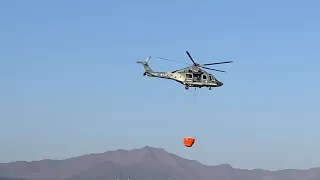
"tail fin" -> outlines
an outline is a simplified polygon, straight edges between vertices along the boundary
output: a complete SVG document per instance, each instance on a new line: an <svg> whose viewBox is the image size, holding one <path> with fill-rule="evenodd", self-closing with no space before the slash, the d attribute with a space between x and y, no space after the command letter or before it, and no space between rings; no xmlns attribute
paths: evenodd
<svg viewBox="0 0 320 180"><path fill-rule="evenodd" d="M137 63L142 64L146 71L147 72L153 72L153 70L149 67L148 63L151 58L151 56L150 56L146 59L147 60L143 62L141 61L137 61Z"/></svg>

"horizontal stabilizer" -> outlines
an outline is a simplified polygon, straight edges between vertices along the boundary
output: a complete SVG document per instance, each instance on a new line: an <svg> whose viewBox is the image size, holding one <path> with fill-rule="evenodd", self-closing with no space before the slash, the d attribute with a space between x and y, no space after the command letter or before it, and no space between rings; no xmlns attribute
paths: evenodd
<svg viewBox="0 0 320 180"><path fill-rule="evenodd" d="M137 61L137 63L142 64L144 68L146 71L147 72L151 73L152 72L153 72L151 68L149 67L148 62L151 58L151 56L150 56L146 59L147 60L143 62L141 61Z"/></svg>
<svg viewBox="0 0 320 180"><path fill-rule="evenodd" d="M142 64L148 63L148 62L151 58L151 56L149 56L146 60L145 62L139 61L136 62Z"/></svg>

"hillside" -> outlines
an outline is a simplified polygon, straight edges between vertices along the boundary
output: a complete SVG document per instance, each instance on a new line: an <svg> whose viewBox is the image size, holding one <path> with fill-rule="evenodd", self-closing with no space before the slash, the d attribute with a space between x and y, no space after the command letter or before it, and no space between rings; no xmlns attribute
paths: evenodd
<svg viewBox="0 0 320 180"><path fill-rule="evenodd" d="M85 180L128 180L126 179L135 180L178 180L187 179L208 180L212 179L217 180L303 180L320 180L320 168L316 168L307 170L285 170L277 171L235 169L229 165L207 166L196 161L188 160L167 152L163 149L150 147L147 146L140 149L134 149L129 151L123 150L110 151L98 154L90 154L63 160L47 160L27 162L22 162L4 163L0 164L0 177L15 178L24 178L30 180L76 180L80 179Z"/></svg>
<svg viewBox="0 0 320 180"><path fill-rule="evenodd" d="M25 180L27 179L19 178L10 178L4 177L0 177L0 180Z"/></svg>

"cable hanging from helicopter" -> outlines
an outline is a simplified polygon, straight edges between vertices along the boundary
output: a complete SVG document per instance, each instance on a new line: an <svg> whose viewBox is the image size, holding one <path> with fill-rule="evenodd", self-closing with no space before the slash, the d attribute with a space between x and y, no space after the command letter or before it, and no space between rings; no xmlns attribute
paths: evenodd
<svg viewBox="0 0 320 180"><path fill-rule="evenodd" d="M197 111L196 100L196 88L194 88L193 95L193 101L192 106L188 106L192 109L188 110L190 114L189 117L193 122L193 119L197 118L194 112L195 111ZM183 138L183 142L184 146L189 148L193 146L195 142L195 138L188 136ZM187 127L189 126L188 122L187 124L186 123Z"/></svg>
<svg viewBox="0 0 320 180"><path fill-rule="evenodd" d="M201 65L195 62L188 51L186 51L187 54L192 62L192 64L182 62L164 58L158 57L155 58L179 63L187 64L188 66L184 68L172 71L173 72L156 72L151 69L148 63L150 61L151 57L151 56L148 57L146 61L137 61L137 63L142 64L145 70L145 71L142 76L161 78L173 80L185 86L185 89L189 89L189 87L193 87L198 88L206 87L210 90L213 88L218 87L222 87L223 83L217 79L214 75L202 69L206 69L221 72L227 72L217 69L216 69L205 67L206 66L221 64L230 63L234 61L230 61L211 63L203 64Z"/></svg>

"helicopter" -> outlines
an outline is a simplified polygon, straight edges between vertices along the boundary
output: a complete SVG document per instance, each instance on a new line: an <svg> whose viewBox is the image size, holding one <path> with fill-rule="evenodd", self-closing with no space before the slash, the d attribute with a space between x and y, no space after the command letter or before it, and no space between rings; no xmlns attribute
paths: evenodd
<svg viewBox="0 0 320 180"><path fill-rule="evenodd" d="M143 76L162 78L166 79L173 80L185 86L186 91L187 90L191 87L198 88L206 87L210 90L215 87L220 87L224 84L223 83L215 78L215 76L201 69L201 68L220 72L227 72L221 70L209 68L204 66L229 63L233 62L234 61L229 61L213 63L203 64L202 65L195 63L195 62L188 51L186 51L187 54L193 63L194 64L189 64L190 66L170 72L156 72L151 69L148 63L150 61L151 57L150 55L145 61L137 61L138 64L142 64L145 70L143 74ZM159 57L156 57L156 58L169 61L174 61L174 60L167 59ZM175 61L176 62L182 63L184 62Z"/></svg>

